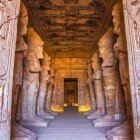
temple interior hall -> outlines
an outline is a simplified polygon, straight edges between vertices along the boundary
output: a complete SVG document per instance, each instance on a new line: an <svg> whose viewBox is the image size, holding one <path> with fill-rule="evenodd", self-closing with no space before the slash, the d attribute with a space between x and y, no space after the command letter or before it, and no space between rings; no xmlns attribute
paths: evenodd
<svg viewBox="0 0 140 140"><path fill-rule="evenodd" d="M139 116L140 112L139 108L140 82L139 72L140 60L140 19L140 12L140 0L129 0L128 4L125 0L24 0L17 2L17 0L1 0L0 3L0 56L0 140L140 140L140 125Z"/></svg>

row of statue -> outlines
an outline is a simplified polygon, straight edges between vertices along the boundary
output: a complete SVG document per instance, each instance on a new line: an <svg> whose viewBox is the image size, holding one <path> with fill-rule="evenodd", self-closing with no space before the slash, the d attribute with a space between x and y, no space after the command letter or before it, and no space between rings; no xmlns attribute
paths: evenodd
<svg viewBox="0 0 140 140"><path fill-rule="evenodd" d="M130 88L128 67L127 48L125 36L125 31L123 19L123 10L122 5L123 4L119 3L114 6L112 14L113 16L114 28L110 27L107 31L101 38L98 44L99 48L93 55L92 59L87 64L87 74L88 78L87 82L89 89L91 104L91 110L84 113L88 119L92 119L94 126L98 126L105 127L109 126L114 128L106 132L106 135L110 140L116 137L125 138L133 136L132 123L132 119ZM26 137L32 140L36 139L36 134L23 127L34 126L48 126L51 119L54 119L57 114L51 110L51 103L53 90L54 86L53 82L54 78L54 72L51 66L50 61L51 59L48 55L43 49L44 42L42 41L40 37L37 33L32 27L28 28L28 16L26 8L22 2L21 4L20 13L18 25L18 31L16 47L15 59L15 63L13 83L12 106L12 132L11 134L13 138L17 137L21 139L22 138ZM115 35L117 35L117 41Z"/></svg>
<svg viewBox="0 0 140 140"><path fill-rule="evenodd" d="M129 76L127 47L125 33L125 28L123 20L124 20L123 13L123 8L122 3L117 3L114 7L112 12L113 18L114 28L110 27L104 35L100 39L98 44L99 48L94 54L91 60L92 64L88 62L87 71L88 79L87 83L89 88L91 101L91 105L92 109L84 114L88 119L92 119L94 126L110 127L114 127L114 128L106 132L107 138L111 140L116 139L133 139L132 113L131 106L131 100L130 89ZM116 39L115 33L117 36L117 41Z"/></svg>
<svg viewBox="0 0 140 140"><path fill-rule="evenodd" d="M50 68L50 58L47 53L43 51L43 47L44 43L39 36L32 27L28 28L28 18L27 11L25 6L22 2L21 4L18 26L18 32L16 46L15 61L14 72L13 83L12 106L12 132L11 134L13 139L17 138L18 139L27 138L31 140L32 140L36 139L36 135L32 132L25 128L23 127L34 126L48 126L50 122L51 119L54 119L57 114L56 112L51 111L51 106L52 92L54 87L53 84L54 71ZM27 39L25 42L25 35Z"/></svg>

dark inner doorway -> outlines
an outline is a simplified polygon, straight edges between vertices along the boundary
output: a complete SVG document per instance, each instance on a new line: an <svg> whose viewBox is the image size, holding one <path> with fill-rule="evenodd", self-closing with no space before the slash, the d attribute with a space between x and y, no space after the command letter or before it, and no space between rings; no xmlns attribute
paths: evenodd
<svg viewBox="0 0 140 140"><path fill-rule="evenodd" d="M64 104L67 106L78 106L78 78L64 78Z"/></svg>

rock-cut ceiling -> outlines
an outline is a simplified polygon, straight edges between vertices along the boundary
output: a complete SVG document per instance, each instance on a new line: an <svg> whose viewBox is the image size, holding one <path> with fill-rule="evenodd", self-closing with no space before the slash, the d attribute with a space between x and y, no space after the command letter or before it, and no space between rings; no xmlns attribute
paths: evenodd
<svg viewBox="0 0 140 140"><path fill-rule="evenodd" d="M114 0L24 0L25 3L29 12L30 20L37 31L45 42L45 50L53 57L91 57L92 53L96 49L98 40L105 31L109 25L111 18L111 11L113 3Z"/></svg>

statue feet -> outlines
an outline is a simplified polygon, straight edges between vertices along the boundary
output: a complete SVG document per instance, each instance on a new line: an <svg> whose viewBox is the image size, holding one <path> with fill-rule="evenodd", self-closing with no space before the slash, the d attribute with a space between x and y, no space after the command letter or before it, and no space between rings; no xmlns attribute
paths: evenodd
<svg viewBox="0 0 140 140"><path fill-rule="evenodd" d="M49 113L42 111L41 113L41 111L37 113L37 116L41 118L46 120L50 119L54 119L55 117L55 116Z"/></svg>
<svg viewBox="0 0 140 140"><path fill-rule="evenodd" d="M89 115L95 112L95 109L91 109L88 111L83 113L83 115Z"/></svg>
<svg viewBox="0 0 140 140"><path fill-rule="evenodd" d="M112 129L112 130L107 131L106 136L109 140L133 140L133 126L131 121L127 121L125 122L121 125Z"/></svg>
<svg viewBox="0 0 140 140"><path fill-rule="evenodd" d="M36 140L36 134L32 132L25 128L24 128L17 123L15 121L12 125L11 134L11 140L16 140L14 139L19 140Z"/></svg>
<svg viewBox="0 0 140 140"><path fill-rule="evenodd" d="M104 116L99 118L95 120L93 120L93 125L97 127L114 127L119 125L123 122L119 120L115 120L115 117L110 115L106 115Z"/></svg>
<svg viewBox="0 0 140 140"><path fill-rule="evenodd" d="M33 117L29 117L29 118L25 120L21 120L19 121L20 125L25 126L38 126L47 127L50 123L51 122L47 119L45 120L37 116L31 116Z"/></svg>
<svg viewBox="0 0 140 140"><path fill-rule="evenodd" d="M96 111L92 113L87 116L88 119L93 119L94 120L99 118L105 115L105 111L99 110Z"/></svg>

